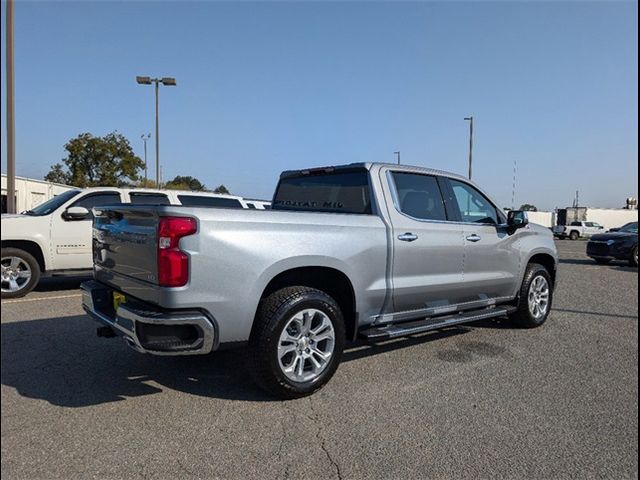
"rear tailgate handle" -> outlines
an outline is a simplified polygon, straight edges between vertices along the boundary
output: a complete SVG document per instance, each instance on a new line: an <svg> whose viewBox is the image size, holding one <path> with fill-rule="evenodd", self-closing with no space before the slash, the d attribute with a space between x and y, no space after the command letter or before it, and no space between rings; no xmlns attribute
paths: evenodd
<svg viewBox="0 0 640 480"><path fill-rule="evenodd" d="M473 234L466 237L466 240L470 242L477 242L481 240L481 238L480 236L476 234Z"/></svg>
<svg viewBox="0 0 640 480"><path fill-rule="evenodd" d="M418 236L415 234L408 232L398 236L398 239L402 241L412 242L418 239Z"/></svg>

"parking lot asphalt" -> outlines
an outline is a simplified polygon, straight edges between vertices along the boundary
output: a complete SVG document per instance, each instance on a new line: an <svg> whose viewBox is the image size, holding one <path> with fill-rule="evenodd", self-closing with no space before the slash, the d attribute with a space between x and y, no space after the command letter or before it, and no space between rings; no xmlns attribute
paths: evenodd
<svg viewBox="0 0 640 480"><path fill-rule="evenodd" d="M2 301L1 350L1 469L3 478L444 478L638 478L638 270L622 264L597 265L584 256L585 242L560 241L560 279L551 316L542 328L531 330L514 329L505 319L421 335L376 346L358 345L348 350L333 380L317 394L300 400L281 402L264 395L250 380L242 351L219 352L205 357L164 358L141 355L128 348L120 339L97 339L94 324L81 312L78 280L50 281L23 299Z"/></svg>

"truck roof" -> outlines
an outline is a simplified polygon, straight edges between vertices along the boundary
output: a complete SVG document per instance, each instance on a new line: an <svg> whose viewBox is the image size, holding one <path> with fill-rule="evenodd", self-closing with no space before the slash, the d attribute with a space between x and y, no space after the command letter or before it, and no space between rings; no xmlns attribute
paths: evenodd
<svg viewBox="0 0 640 480"><path fill-rule="evenodd" d="M330 173L337 170L341 171L345 171L361 169L365 169L370 170L375 167L388 167L400 171L422 173L447 177L461 180L467 182L474 183L464 176L454 173L442 170L405 164L401 164L382 162L358 162L354 163L330 166L316 167L305 169L284 171L280 176L281 179L293 176L308 175L318 173Z"/></svg>
<svg viewBox="0 0 640 480"><path fill-rule="evenodd" d="M171 192L176 194L189 195L196 195L225 198L236 199L243 199L243 197L234 195L210 192L185 190L163 189L148 188L128 187L118 187L100 186L98 187L88 187L84 188L78 187L70 187L77 190L86 191L102 191L106 190L113 191L151 193L166 193Z"/></svg>

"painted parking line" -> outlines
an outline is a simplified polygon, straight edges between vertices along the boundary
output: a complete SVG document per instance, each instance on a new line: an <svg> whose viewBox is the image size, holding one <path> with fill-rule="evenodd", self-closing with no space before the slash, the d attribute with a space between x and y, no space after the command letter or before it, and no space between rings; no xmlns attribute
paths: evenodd
<svg viewBox="0 0 640 480"><path fill-rule="evenodd" d="M31 298L16 300L10 300L2 301L2 305L8 304L34 302L38 301L51 300L69 298L81 297L81 294L72 294L70 295L49 296L45 297Z"/></svg>

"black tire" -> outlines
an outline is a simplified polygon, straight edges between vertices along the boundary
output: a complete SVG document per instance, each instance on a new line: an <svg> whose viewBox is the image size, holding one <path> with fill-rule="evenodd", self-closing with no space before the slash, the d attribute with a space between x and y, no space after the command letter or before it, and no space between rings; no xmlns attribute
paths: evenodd
<svg viewBox="0 0 640 480"><path fill-rule="evenodd" d="M636 245L632 250L629 260L629 262L630 266L634 267L638 267L638 246Z"/></svg>
<svg viewBox="0 0 640 480"><path fill-rule="evenodd" d="M543 325L550 313L553 301L553 284L552 279L548 271L544 266L534 263L530 263L527 267L521 287L519 295L518 310L514 313L510 315L510 319L517 325L523 328L535 328ZM545 314L540 318L536 318L530 311L528 298L530 289L533 282L539 276L543 276L549 286L548 301L548 307Z"/></svg>
<svg viewBox="0 0 640 480"><path fill-rule="evenodd" d="M599 259L597 258L595 259L596 263L603 265L607 265L607 264L611 263L612 260L611 259L601 258Z"/></svg>
<svg viewBox="0 0 640 480"><path fill-rule="evenodd" d="M579 239L580 237L580 236L579 232L575 231L571 231L569 236L570 240L575 241Z"/></svg>
<svg viewBox="0 0 640 480"><path fill-rule="evenodd" d="M15 291L8 291L9 287L9 283L4 281L3 277L2 286L1 298L5 299L18 298L23 297L35 288L39 281L41 273L40 267L36 259L29 253L23 250L16 248L8 247L1 249L2 264L5 264L7 258L17 258L28 265L31 272L31 275L28 281L20 285L19 289Z"/></svg>
<svg viewBox="0 0 640 480"><path fill-rule="evenodd" d="M249 342L249 366L251 374L258 385L275 396L286 399L300 398L311 394L325 385L334 374L340 362L345 342L345 330L342 312L334 299L320 290L301 286L293 286L276 291L261 301L257 312ZM292 317L298 312L309 308L319 310L326 315L331 322L335 335L333 351L327 365L315 379L305 382L296 382L287 377L280 366L277 353L281 334Z"/></svg>

